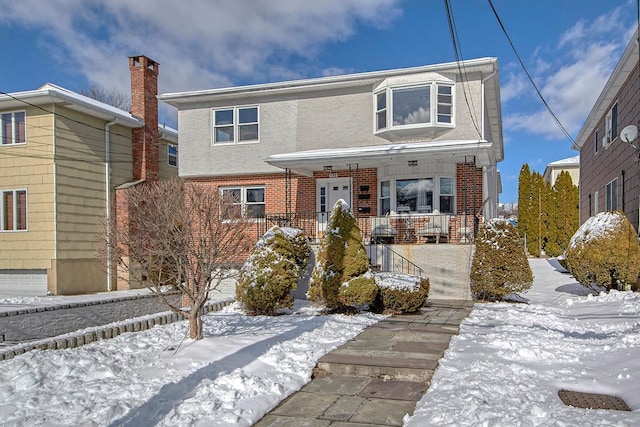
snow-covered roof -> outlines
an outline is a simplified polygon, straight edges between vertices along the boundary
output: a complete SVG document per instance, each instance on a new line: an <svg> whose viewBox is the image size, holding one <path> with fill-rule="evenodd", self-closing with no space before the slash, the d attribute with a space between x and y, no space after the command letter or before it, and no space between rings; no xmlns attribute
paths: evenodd
<svg viewBox="0 0 640 427"><path fill-rule="evenodd" d="M576 166L578 167L580 163L580 156L578 155L567 158L548 163L547 167L559 167Z"/></svg>
<svg viewBox="0 0 640 427"><path fill-rule="evenodd" d="M290 169L297 173L309 176L313 176L313 171L322 170L324 166L339 166L343 168L349 164L357 163L360 168L367 167L377 167L398 158L405 158L409 160L418 160L427 157L432 161L439 156L450 158L454 156L475 156L477 165L491 164L493 143L483 140L445 140L443 141L431 141L412 143L398 143L381 145L310 150L272 155L266 158L265 162L273 166Z"/></svg>

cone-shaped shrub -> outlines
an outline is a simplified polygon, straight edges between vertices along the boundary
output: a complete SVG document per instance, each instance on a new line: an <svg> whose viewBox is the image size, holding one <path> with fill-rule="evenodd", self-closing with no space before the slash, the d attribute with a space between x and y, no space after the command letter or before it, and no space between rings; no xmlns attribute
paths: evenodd
<svg viewBox="0 0 640 427"><path fill-rule="evenodd" d="M366 286L366 281L358 281L351 290L344 290L344 294L341 298L341 286L349 287L352 280L365 274L369 271L370 267L360 232L355 219L349 210L348 204L343 200L339 200L335 205L330 216L327 227L322 238L317 262L314 268L307 293L309 300L326 305L329 310L343 309L350 304L345 301L358 301L357 305L364 305L373 301L373 296L368 302L366 295L370 294L370 287ZM354 294L356 288L361 288L364 293L356 298Z"/></svg>
<svg viewBox="0 0 640 427"><path fill-rule="evenodd" d="M308 242L300 230L290 229L281 229L275 225L256 244L250 256L241 269L239 282L236 288L236 298L249 314L264 315L275 315L279 309L292 307L294 299L290 292L296 288L300 274L308 260L310 249Z"/></svg>
<svg viewBox="0 0 640 427"><path fill-rule="evenodd" d="M623 289L627 286L635 289L640 266L640 249L634 228L623 213L616 211L614 212L602 212L588 219L572 237L566 252L566 260L567 268L579 283L593 290L598 290L597 286L609 289Z"/></svg>
<svg viewBox="0 0 640 427"><path fill-rule="evenodd" d="M505 219L493 219L486 222L480 230L476 240L476 247L471 270L471 289L476 298L484 300L501 300L508 294L527 291L532 285L533 277L523 245L514 226Z"/></svg>
<svg viewBox="0 0 640 427"><path fill-rule="evenodd" d="M375 276L375 281L378 288L378 294L371 308L376 312L392 314L397 313L408 313L416 311L425 304L429 291L429 283L428 279L420 277L402 274L388 273L377 273Z"/></svg>

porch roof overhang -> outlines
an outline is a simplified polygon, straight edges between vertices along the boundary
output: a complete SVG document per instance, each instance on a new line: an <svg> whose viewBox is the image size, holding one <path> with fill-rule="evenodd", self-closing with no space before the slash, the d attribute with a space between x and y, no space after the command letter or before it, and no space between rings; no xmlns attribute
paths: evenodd
<svg viewBox="0 0 640 427"><path fill-rule="evenodd" d="M334 170L343 170L348 169L350 165L358 165L358 168L375 168L413 160L420 162L463 162L471 156L475 159L475 163L477 167L493 165L496 161L492 147L494 143L484 140L446 140L411 143L398 143L381 145L341 148L320 149L270 155L264 160L267 164L289 170L300 175L313 176L313 172L322 171L329 166Z"/></svg>

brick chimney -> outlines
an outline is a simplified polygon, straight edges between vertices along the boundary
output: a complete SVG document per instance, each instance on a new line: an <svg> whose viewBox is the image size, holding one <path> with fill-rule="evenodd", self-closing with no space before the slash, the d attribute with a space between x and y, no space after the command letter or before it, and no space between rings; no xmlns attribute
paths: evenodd
<svg viewBox="0 0 640 427"><path fill-rule="evenodd" d="M158 102L157 95L159 64L145 56L129 56L129 65L131 76L131 114L144 121L144 127L133 129L132 149L133 153L133 180L145 179L147 181L158 181L159 173L158 113Z"/></svg>

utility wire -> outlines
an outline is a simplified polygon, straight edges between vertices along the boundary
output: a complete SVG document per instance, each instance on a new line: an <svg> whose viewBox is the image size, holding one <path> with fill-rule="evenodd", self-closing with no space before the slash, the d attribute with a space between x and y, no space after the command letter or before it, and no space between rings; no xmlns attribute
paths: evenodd
<svg viewBox="0 0 640 427"><path fill-rule="evenodd" d="M468 79L466 73L466 69L463 70L461 63L463 62L462 50L461 49L453 15L453 14L449 0L444 0L445 10L446 10L451 39L453 45L455 58L462 83L462 87L465 100L473 124L480 138L482 138L482 134L477 123L477 119L475 109L472 109L473 102L468 99L471 97L470 90L468 95Z"/></svg>
<svg viewBox="0 0 640 427"><path fill-rule="evenodd" d="M575 144L575 141L560 121L543 96L540 91L526 67L517 51L509 35L491 0L488 0L490 6L498 22L510 45L520 64L539 97L548 111L551 115L558 126L569 141Z"/></svg>

